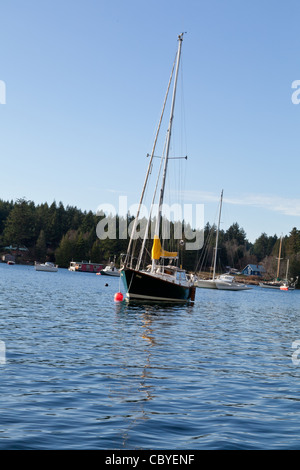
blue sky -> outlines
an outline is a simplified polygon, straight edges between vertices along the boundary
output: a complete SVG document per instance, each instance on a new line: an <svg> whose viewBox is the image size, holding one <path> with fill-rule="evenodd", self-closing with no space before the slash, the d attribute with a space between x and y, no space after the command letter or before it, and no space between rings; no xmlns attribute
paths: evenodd
<svg viewBox="0 0 300 470"><path fill-rule="evenodd" d="M184 145L178 145L190 157L183 163L185 188L181 189L184 203L204 204L205 220L214 223L220 194L224 188L222 228L226 229L233 221L242 226L251 242L263 232L272 235L288 234L293 227L300 228L300 200L299 189L300 105L292 103L292 82L300 79L300 42L299 25L300 5L299 1L245 0L188 0L181 2L174 0L113 0L109 2L100 0L14 0L1 3L0 54L0 80L6 84L6 104L0 104L0 145L1 175L0 198L6 200L25 197L36 203L62 201L64 205L76 205L79 209L96 211L100 204L112 204L118 209L119 196L128 196L128 206L138 201L148 163L146 156L150 151L177 45L177 34L185 32L182 51L183 93L180 103L184 110Z"/></svg>

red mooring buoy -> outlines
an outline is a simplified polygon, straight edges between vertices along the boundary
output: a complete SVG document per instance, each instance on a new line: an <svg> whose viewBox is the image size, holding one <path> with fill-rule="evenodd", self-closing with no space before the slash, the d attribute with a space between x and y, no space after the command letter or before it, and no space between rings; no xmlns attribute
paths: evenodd
<svg viewBox="0 0 300 470"><path fill-rule="evenodd" d="M114 296L114 300L115 302L119 302L123 301L123 294L121 292L117 292Z"/></svg>

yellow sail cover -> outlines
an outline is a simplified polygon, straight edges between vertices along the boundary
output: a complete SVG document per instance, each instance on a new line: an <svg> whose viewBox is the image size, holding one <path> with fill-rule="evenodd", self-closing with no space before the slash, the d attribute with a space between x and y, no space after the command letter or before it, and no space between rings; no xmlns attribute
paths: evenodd
<svg viewBox="0 0 300 470"><path fill-rule="evenodd" d="M161 248L161 243L159 238L156 234L154 237L154 239L151 255L152 259L157 260L161 258L159 257L167 257L172 258L176 257L178 253L176 252L170 252L166 251Z"/></svg>

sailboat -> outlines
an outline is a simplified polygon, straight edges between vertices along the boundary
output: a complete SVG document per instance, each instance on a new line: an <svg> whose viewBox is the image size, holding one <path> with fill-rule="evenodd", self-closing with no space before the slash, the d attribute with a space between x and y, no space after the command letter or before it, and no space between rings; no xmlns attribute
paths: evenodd
<svg viewBox="0 0 300 470"><path fill-rule="evenodd" d="M216 237L216 242L214 250L214 255L213 274L212 279L197 279L195 282L195 286L199 288L203 288L225 290L232 290L236 291L245 290L251 288L244 284L236 282L234 276L227 273L217 276L216 275L216 265L217 257L218 243L220 224L222 207L223 197L223 189L221 193L220 203L218 223Z"/></svg>
<svg viewBox="0 0 300 470"><path fill-rule="evenodd" d="M139 204L123 266L122 267L120 273L126 291L125 300L133 300L162 301L175 302L182 302L193 301L195 296L195 290L194 281L178 263L178 252L171 252L164 250L161 239L162 225L162 212L168 165L170 157L170 145L179 68L183 37L183 33L178 36L178 47L169 82L161 116L157 131ZM150 175L152 171L153 160L155 156L155 151L166 103L174 72L175 67L175 71L170 116L166 137L164 150L160 160L162 172L162 177L157 179L157 183L154 191L150 213L141 249L138 257L134 257L134 238L135 230L139 222L139 217ZM149 264L143 269L141 266L146 250L145 246L148 235L152 210L157 192L159 179L161 182L157 207L157 211L151 256L151 264ZM169 260L166 265L165 260Z"/></svg>
<svg viewBox="0 0 300 470"><path fill-rule="evenodd" d="M222 189L221 195L219 212L219 216L217 229L216 236L216 241L214 251L213 275L212 279L197 279L195 282L196 287L202 288L217 289L216 280L216 264L217 256L218 242L220 223L222 206L223 196L223 191Z"/></svg>
<svg viewBox="0 0 300 470"><path fill-rule="evenodd" d="M263 281L259 283L260 287L273 289L288 290L294 290L296 285L298 281L298 276L294 282L290 282L288 279L289 260L287 260L287 264L286 277L284 280L280 280L279 278L280 264L281 259L282 239L282 235L280 239L279 251L277 266L277 276L275 280L273 281Z"/></svg>
<svg viewBox="0 0 300 470"><path fill-rule="evenodd" d="M296 285L298 281L299 276L298 275L294 281L291 277L291 280L288 280L289 263L289 259L287 259L287 264L286 275L285 282L288 286L288 290L295 290L296 286Z"/></svg>

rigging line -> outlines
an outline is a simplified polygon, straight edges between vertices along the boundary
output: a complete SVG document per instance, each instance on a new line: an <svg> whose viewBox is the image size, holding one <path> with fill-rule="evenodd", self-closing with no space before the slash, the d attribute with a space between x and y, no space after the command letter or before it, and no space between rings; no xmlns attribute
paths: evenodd
<svg viewBox="0 0 300 470"><path fill-rule="evenodd" d="M177 88L178 74L181 53L182 41L182 34L179 37L178 49L176 59L176 67L174 81L172 99L170 114L168 130L167 131L167 135L166 154L164 160L164 164L162 180L162 184L160 190L158 211L155 230L155 235L159 236L162 210L162 206L164 197L165 184L167 172L168 160L169 155L171 138L173 118L174 118L174 111L176 95ZM152 263L152 271L154 270L156 262L153 258Z"/></svg>
<svg viewBox="0 0 300 470"><path fill-rule="evenodd" d="M180 137L181 135L180 144L180 150L181 154L188 155L187 134L186 125L186 115L185 111L186 107L185 102L185 95L184 90L185 92L184 79L184 59L182 59L181 64L181 72L180 77L181 99L180 104L181 108ZM184 199L184 191L186 187L187 169L187 165L184 165L184 170L179 172L179 187L180 201L183 206ZM181 168L182 170L182 165Z"/></svg>
<svg viewBox="0 0 300 470"><path fill-rule="evenodd" d="M158 184L161 172L164 159L163 157L165 153L167 139L166 137L163 152L161 159L155 188L150 208L149 216L148 219L145 232L143 241L142 246L140 251L136 268L139 269L145 247L145 244L148 237L149 227L149 226L151 222L151 218L155 200L157 192Z"/></svg>
<svg viewBox="0 0 300 470"><path fill-rule="evenodd" d="M181 137L181 142L182 150L181 148L182 153L188 154L187 153L187 141L186 120L186 116L185 112L186 106L185 107L184 81L183 64L183 60L182 58L181 67L181 115L182 119L181 126ZM183 148L185 144L185 152L184 152Z"/></svg>
<svg viewBox="0 0 300 470"><path fill-rule="evenodd" d="M210 255L211 242L213 239L213 229L211 229L210 233L209 233L207 241L205 250L204 255L202 258L202 264L201 262L200 272L204 271L203 270L204 265L207 267L208 256ZM212 255L210 258L212 263L212 257ZM212 264L210 265L212 268Z"/></svg>
<svg viewBox="0 0 300 470"><path fill-rule="evenodd" d="M172 68L171 74L170 76L166 94L165 97L161 114L160 119L155 138L151 155L145 180L142 192L136 217L134 223L133 229L133 233L135 233L135 231L140 211L143 200L146 187L148 183L149 175L151 171L153 158L156 146L159 133L161 126L162 121L169 92L172 80L174 70L176 62L176 59L177 55L176 55ZM129 255L131 247L132 242L132 238L130 236L130 238L127 250L127 256ZM126 260L127 262L127 257Z"/></svg>
<svg viewBox="0 0 300 470"><path fill-rule="evenodd" d="M180 132L179 151L181 155L186 155L185 157L169 157L169 159L187 159L187 145L186 133L185 110L184 87L183 67L183 63L181 60L180 71L181 98L180 105ZM178 163L172 166L174 174L171 180L175 182L176 201L177 200L179 201L179 205L183 208L184 196L185 182L186 184L187 167L184 162L184 170L182 167L183 163L178 160ZM184 215L182 212L182 216L180 222L183 222ZM172 192L170 189L170 197ZM175 172L177 168L179 171Z"/></svg>
<svg viewBox="0 0 300 470"><path fill-rule="evenodd" d="M134 274L132 273L128 288L127 293L129 292L133 281Z"/></svg>
<svg viewBox="0 0 300 470"><path fill-rule="evenodd" d="M204 264L207 266L208 257L210 249L212 245L213 237L215 230L215 222L210 228L207 235L202 248L201 249L201 253L195 267L195 271L198 271L199 265L200 267L200 273L203 269ZM205 235L205 227L204 229L204 237ZM217 215L216 213L215 218L215 220Z"/></svg>
<svg viewBox="0 0 300 470"><path fill-rule="evenodd" d="M183 159L187 160L188 156L187 158L187 155L180 157L169 157L168 160L173 159ZM162 156L159 156L153 155L153 158L162 158ZM151 155L147 154L147 158L148 157Z"/></svg>
<svg viewBox="0 0 300 470"><path fill-rule="evenodd" d="M146 259L146 255L150 256L148 257L151 258L151 254L147 248L148 247L145 247L143 255L144 257L143 261L142 259L143 265L145 265ZM136 268L139 269L139 268L140 267Z"/></svg>

